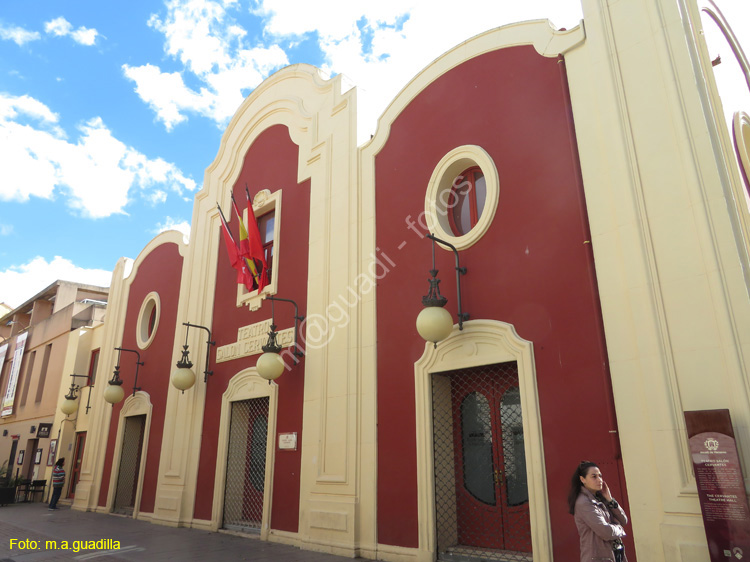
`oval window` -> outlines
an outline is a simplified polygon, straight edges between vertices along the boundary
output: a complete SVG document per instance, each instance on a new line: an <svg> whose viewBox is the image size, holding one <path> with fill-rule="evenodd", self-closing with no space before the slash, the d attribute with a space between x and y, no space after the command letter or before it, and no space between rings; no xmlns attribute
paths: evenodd
<svg viewBox="0 0 750 562"><path fill-rule="evenodd" d="M479 241L488 230L497 211L499 199L499 179L497 169L490 155L478 145L464 145L454 149L443 157L433 171L425 196L425 209L424 213L427 229L438 237L449 242L459 250L467 249Z"/></svg>
<svg viewBox="0 0 750 562"><path fill-rule="evenodd" d="M150 346L157 332L160 314L160 301L158 293L152 292L147 295L142 304L136 329L136 338L139 348L144 349Z"/></svg>

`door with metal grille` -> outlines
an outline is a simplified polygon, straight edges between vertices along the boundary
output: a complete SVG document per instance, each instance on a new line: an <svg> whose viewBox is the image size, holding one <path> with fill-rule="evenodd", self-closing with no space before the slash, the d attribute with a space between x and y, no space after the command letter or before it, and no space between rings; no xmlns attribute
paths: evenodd
<svg viewBox="0 0 750 562"><path fill-rule="evenodd" d="M263 515L269 403L268 397L232 402L224 504L223 528L243 532L260 532Z"/></svg>
<svg viewBox="0 0 750 562"><path fill-rule="evenodd" d="M483 560L521 561L530 560L531 542L527 481L520 395L516 362L511 362L454 371L433 375L433 411L436 512L439 556L444 560L474 556Z"/></svg>
<svg viewBox="0 0 750 562"><path fill-rule="evenodd" d="M137 492L137 486L140 469L146 417L145 415L125 417L124 422L124 427L121 456L119 466L113 509L114 513L132 516L134 510Z"/></svg>

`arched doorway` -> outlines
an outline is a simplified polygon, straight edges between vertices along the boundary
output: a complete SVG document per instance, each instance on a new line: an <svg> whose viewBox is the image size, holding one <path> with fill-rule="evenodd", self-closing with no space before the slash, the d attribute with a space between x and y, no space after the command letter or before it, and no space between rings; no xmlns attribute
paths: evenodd
<svg viewBox="0 0 750 562"><path fill-rule="evenodd" d="M216 483L214 490L212 528L216 530L223 528L230 530L251 533L259 533L261 539L267 539L270 525L274 456L274 438L276 430L276 419L278 386L262 379L254 368L240 371L231 379L222 398L220 425L216 464Z"/></svg>
<svg viewBox="0 0 750 562"><path fill-rule="evenodd" d="M227 459L223 517L222 528L241 532L260 533L263 519L268 431L268 419L269 401L268 397L262 397L232 402Z"/></svg>
<svg viewBox="0 0 750 562"><path fill-rule="evenodd" d="M418 512L420 521L419 560L451 559L518 560L550 561L552 550L543 448L532 344L518 336L512 325L492 320L471 320L436 347L426 343L424 354L415 364L415 394L417 417Z"/></svg>
<svg viewBox="0 0 750 562"><path fill-rule="evenodd" d="M152 406L149 395L144 391L139 391L126 399L120 412L113 467L117 468L112 470L108 496L108 504L110 512L137 518L141 500L152 414Z"/></svg>

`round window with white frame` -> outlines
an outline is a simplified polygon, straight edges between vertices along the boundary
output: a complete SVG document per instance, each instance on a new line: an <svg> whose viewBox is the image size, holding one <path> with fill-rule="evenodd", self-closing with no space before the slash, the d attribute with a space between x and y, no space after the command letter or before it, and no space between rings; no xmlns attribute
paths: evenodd
<svg viewBox="0 0 750 562"><path fill-rule="evenodd" d="M138 316L138 320L136 328L136 338L137 344L140 349L147 349L151 344L156 334L158 327L160 315L160 299L158 293L152 291L144 299Z"/></svg>
<svg viewBox="0 0 750 562"><path fill-rule="evenodd" d="M499 200L499 182L497 170L493 160L485 150L475 145L465 145L456 148L444 156L437 165L430 180L425 198L425 215L427 228L437 237L451 243L459 250L472 246L486 233L494 218Z"/></svg>

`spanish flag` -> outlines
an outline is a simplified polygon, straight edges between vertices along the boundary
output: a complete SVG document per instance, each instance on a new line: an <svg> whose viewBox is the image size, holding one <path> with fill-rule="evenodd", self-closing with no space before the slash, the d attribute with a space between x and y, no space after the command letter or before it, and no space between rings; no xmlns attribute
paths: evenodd
<svg viewBox="0 0 750 562"><path fill-rule="evenodd" d="M253 209L249 192L246 185L245 190L247 200L248 216L248 227L249 255L259 272L258 289L260 292L269 283L268 276L268 268L257 221Z"/></svg>
<svg viewBox="0 0 750 562"><path fill-rule="evenodd" d="M240 212L233 194L232 195L232 204L239 223L239 257L243 260L253 279L253 286L249 290L254 290L260 288L260 269L252 258L250 242L248 238L248 232L245 227L243 218ZM254 216L251 205L248 210L248 214Z"/></svg>
<svg viewBox="0 0 750 562"><path fill-rule="evenodd" d="M231 266L237 270L237 283L245 285L249 291L253 291L253 278L249 271L245 260L240 255L240 251L228 227L226 220L220 207L217 202L217 207L219 211L222 225L222 232L229 257Z"/></svg>

